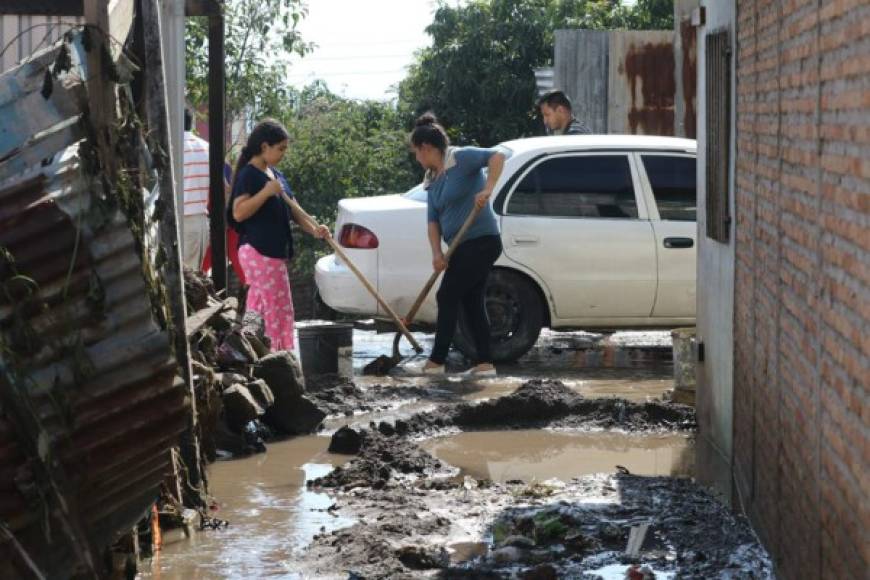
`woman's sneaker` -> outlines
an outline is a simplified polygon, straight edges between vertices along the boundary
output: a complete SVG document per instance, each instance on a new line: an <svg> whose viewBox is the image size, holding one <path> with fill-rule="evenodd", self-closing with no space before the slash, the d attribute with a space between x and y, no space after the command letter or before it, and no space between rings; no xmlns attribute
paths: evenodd
<svg viewBox="0 0 870 580"><path fill-rule="evenodd" d="M427 368L428 359L422 359L424 360L410 362L402 366L403 371L409 375L424 376L443 376L445 373L445 366L443 365Z"/></svg>
<svg viewBox="0 0 870 580"><path fill-rule="evenodd" d="M466 379L488 378L497 377L497 372L495 367L487 368L489 369L479 370L475 367L472 368L460 374L460 376Z"/></svg>

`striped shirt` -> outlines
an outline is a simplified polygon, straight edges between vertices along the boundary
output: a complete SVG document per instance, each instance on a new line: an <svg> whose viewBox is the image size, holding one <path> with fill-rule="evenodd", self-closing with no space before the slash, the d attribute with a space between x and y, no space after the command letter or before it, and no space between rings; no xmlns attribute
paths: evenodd
<svg viewBox="0 0 870 580"><path fill-rule="evenodd" d="M208 142L187 131L184 134L184 152L183 156L184 162L183 174L184 216L208 214L207 204L209 195L209 146Z"/></svg>

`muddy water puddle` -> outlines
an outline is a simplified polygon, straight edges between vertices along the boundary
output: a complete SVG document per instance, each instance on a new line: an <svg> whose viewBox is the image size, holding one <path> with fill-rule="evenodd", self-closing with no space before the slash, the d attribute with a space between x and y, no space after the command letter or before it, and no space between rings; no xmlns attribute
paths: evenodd
<svg viewBox="0 0 870 580"><path fill-rule="evenodd" d="M423 442L422 447L441 460L461 469L464 473L478 479L487 479L503 483L511 480L540 481L556 478L565 481L587 474L615 472L620 465L636 475L690 476L693 472L693 441L691 437L675 434L640 434L613 432L595 432L573 433L542 430L464 432Z"/></svg>
<svg viewBox="0 0 870 580"><path fill-rule="evenodd" d="M209 475L210 491L219 503L221 509L212 515L230 522L227 528L195 533L188 539L179 534L167 534L162 550L152 559L151 572L142 575L142 579L167 580L242 578L295 578L294 554L307 545L323 527L328 531L350 526L354 520L329 511L334 501L326 494L306 490L304 481L325 475L336 465L344 463L350 457L326 453L330 438L310 436L270 444L267 453L248 458L212 464Z"/></svg>

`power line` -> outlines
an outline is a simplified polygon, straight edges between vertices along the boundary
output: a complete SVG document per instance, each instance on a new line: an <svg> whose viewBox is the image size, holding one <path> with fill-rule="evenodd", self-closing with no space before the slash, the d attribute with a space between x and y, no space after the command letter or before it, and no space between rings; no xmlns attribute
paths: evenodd
<svg viewBox="0 0 870 580"><path fill-rule="evenodd" d="M292 73L286 76L289 77L302 78L308 77L347 76L373 75L382 74L393 74L407 71L404 67L399 69L368 71L326 72L322 73L311 72L309 73Z"/></svg>

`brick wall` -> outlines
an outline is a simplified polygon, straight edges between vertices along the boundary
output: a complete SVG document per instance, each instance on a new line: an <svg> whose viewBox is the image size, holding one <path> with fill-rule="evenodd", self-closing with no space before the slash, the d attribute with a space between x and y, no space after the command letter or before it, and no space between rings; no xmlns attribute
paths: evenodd
<svg viewBox="0 0 870 580"><path fill-rule="evenodd" d="M781 578L845 578L865 576L870 565L870 548L866 530L870 529L868 406L867 388L870 381L870 142L870 6L865 0L781 1L737 1L737 42L735 57L737 75L736 244L734 324L734 471L737 495L776 560Z"/></svg>

